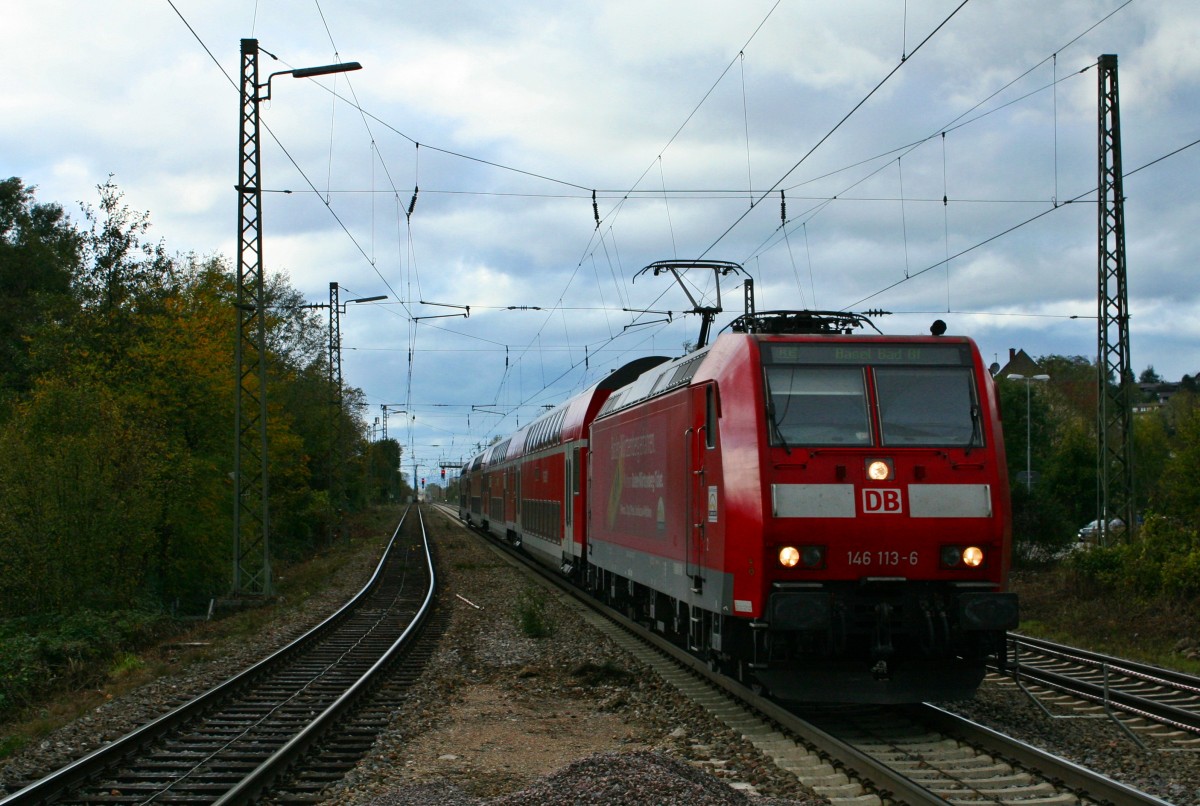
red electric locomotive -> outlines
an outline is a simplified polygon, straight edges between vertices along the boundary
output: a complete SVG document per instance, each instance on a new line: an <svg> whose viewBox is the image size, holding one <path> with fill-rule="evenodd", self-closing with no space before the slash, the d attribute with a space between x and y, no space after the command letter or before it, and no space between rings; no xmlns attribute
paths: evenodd
<svg viewBox="0 0 1200 806"><path fill-rule="evenodd" d="M462 513L575 577L580 583L736 677L781 699L856 702L901 702L971 697L990 657L1002 661L1005 631L1018 625L1017 597L1004 591L1010 558L1011 526L1004 449L994 387L974 343L966 337L848 335L866 320L844 313L776 312L739 317L712 345L676 360L644 359L627 366L472 461L463 479Z"/></svg>

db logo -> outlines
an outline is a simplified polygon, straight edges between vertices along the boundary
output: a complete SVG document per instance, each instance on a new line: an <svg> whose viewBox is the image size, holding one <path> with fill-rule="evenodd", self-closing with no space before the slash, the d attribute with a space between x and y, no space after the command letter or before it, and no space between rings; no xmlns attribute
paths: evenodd
<svg viewBox="0 0 1200 806"><path fill-rule="evenodd" d="M900 489L862 489L862 500L864 513L880 513L897 514L902 512Z"/></svg>

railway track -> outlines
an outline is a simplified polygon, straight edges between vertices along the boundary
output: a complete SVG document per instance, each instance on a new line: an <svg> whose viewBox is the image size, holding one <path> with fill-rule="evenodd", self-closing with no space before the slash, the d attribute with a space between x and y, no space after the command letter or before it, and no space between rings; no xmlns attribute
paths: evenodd
<svg viewBox="0 0 1200 806"><path fill-rule="evenodd" d="M431 553L420 512L411 507L397 528L371 580L354 599L307 634L232 679L120 739L0 800L4 806L54 802L63 804L118 803L246 803L269 793L275 802L312 801L321 788L342 775L370 745L390 706L408 681L412 680L430 651L431 615L436 584ZM310 755L320 747L319 761Z"/></svg>
<svg viewBox="0 0 1200 806"><path fill-rule="evenodd" d="M1008 638L1007 667L1002 673L1014 681L1052 718L1110 718L1117 724L1143 749L1200 750L1200 678L1155 666L1137 663L1052 642L1011 634Z"/></svg>
<svg viewBox="0 0 1200 806"><path fill-rule="evenodd" d="M562 592L562 600L575 602L583 618L758 748L778 766L795 774L800 781L838 806L867 806L871 804L1014 804L1034 802L1048 806L1083 804L1166 804L1158 799L933 706L903 707L844 706L799 709L774 702L725 677L714 675L703 662L586 596L520 554L488 540L496 551L538 574Z"/></svg>

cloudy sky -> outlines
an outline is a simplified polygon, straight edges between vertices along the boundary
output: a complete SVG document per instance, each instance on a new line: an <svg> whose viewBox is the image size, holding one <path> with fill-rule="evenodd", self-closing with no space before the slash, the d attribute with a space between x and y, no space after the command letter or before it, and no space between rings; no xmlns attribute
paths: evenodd
<svg viewBox="0 0 1200 806"><path fill-rule="evenodd" d="M1133 366L1173 379L1200 371L1198 296L1200 131L1200 6L1190 0L777 0L568 3L345 0L41 0L5 4L5 90L0 93L0 172L36 186L38 201L57 201L75 216L111 173L133 210L146 211L169 251L234 258L236 249L240 39L259 40L261 74L340 61L360 61L362 71L316 79L275 78L263 104L264 265L319 303L337 281L343 299L387 294L386 302L349 306L342 319L345 377L367 394L369 422L389 405L389 429L430 478L440 460L458 460L631 359L648 354L678 355L700 330L685 292L667 278L637 273L654 260L700 258L737 262L755 280L758 309L887 309L876 321L886 334L925 333L934 317L976 340L987 359L1005 363L1009 350L1095 357L1097 340L1097 56L1118 55ZM741 276L723 281L721 328L742 310ZM714 277L695 272L689 290L700 304L716 304Z"/></svg>

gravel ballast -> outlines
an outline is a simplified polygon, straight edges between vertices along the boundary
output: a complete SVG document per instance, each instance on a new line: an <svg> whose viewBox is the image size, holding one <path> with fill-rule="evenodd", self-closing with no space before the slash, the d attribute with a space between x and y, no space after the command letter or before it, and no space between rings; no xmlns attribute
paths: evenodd
<svg viewBox="0 0 1200 806"><path fill-rule="evenodd" d="M440 607L448 611L449 626L428 666L367 758L323 796L323 802L350 805L524 806L528 804L687 804L693 806L816 804L826 802L770 763L756 749L592 629L554 594L528 579L457 524L435 514L427 518L435 534L443 590ZM239 642L223 642L214 655L105 704L0 763L0 796L17 782L52 770L221 681L307 629L337 607L368 577L377 547L340 572L327 591L293 608L281 608L268 634ZM1140 751L1117 727L1100 720L1048 720L1022 693L986 684L974 701L949 706L982 723L1093 768L1175 804L1200 804L1200 761L1195 753ZM529 637L531 621L550 633L540 638Z"/></svg>

